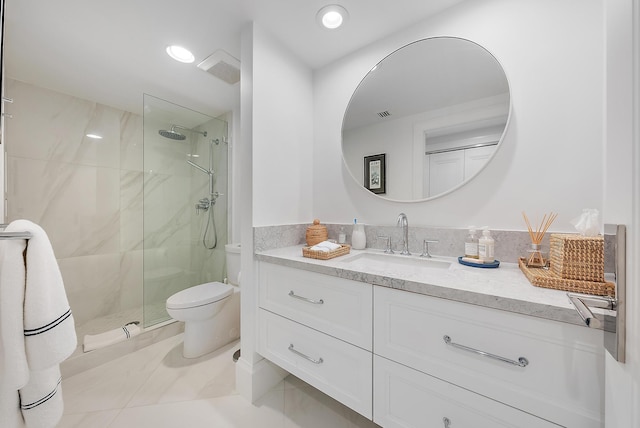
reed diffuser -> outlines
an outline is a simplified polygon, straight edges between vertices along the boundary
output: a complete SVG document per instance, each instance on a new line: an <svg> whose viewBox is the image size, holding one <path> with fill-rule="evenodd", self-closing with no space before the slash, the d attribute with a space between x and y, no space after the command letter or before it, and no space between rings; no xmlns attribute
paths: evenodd
<svg viewBox="0 0 640 428"><path fill-rule="evenodd" d="M543 256L541 249L542 247L542 241L546 232L558 215L553 213L545 214L541 222L534 231L528 218L524 212L522 212L523 217L528 228L528 231L532 242L526 262L527 267L545 267L547 262Z"/></svg>

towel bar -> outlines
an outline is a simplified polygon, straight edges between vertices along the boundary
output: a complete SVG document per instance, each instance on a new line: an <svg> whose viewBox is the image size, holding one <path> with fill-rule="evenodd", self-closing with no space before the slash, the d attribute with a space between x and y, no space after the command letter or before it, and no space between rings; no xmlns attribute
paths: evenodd
<svg viewBox="0 0 640 428"><path fill-rule="evenodd" d="M32 236L30 232L8 232L0 231L0 240L15 239L30 239ZM0 224L0 229L3 229L9 225L6 224Z"/></svg>
<svg viewBox="0 0 640 428"><path fill-rule="evenodd" d="M604 234L612 239L613 260L615 261L615 299L609 297L603 298L601 297L567 294L570 300L586 325L592 328L598 328L602 325L604 332L604 346L614 359L624 364L626 358L626 225L605 224ZM606 310L603 315L602 320L595 317L589 307L602 308Z"/></svg>

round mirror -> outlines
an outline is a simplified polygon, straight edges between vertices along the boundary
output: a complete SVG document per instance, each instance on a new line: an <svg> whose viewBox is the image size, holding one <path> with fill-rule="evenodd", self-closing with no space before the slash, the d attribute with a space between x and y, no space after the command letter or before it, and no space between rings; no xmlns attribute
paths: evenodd
<svg viewBox="0 0 640 428"><path fill-rule="evenodd" d="M491 159L501 143L506 127L510 110L509 85L504 71L492 54L474 42L454 37L437 37L417 41L401 48L384 58L366 75L353 94L344 117L342 132L342 149L345 162L354 179L371 192L387 199L401 201L418 201L436 197L450 192L472 179Z"/></svg>

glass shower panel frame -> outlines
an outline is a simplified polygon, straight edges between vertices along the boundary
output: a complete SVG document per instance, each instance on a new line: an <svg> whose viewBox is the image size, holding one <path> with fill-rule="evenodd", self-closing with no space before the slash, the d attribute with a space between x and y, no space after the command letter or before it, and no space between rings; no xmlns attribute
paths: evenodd
<svg viewBox="0 0 640 428"><path fill-rule="evenodd" d="M144 94L144 119L143 255L143 325L147 327L170 320L165 308L166 300L176 292L201 283L223 280L225 268L225 245L227 241L227 211L228 165L227 122L161 99Z"/></svg>

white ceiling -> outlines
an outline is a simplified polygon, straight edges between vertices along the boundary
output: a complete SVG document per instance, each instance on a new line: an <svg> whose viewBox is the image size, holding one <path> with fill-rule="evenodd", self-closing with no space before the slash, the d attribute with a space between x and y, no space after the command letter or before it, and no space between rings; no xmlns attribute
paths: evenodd
<svg viewBox="0 0 640 428"><path fill-rule="evenodd" d="M213 115L228 111L239 102L239 84L230 85L197 68L196 64L218 49L222 49L240 58L240 35L243 27L253 21L268 31L312 69L320 68L372 42L409 26L463 0L180 0L120 0L98 1L76 0L6 0L4 48L5 73L9 77L134 112L142 112L142 94L147 93ZM316 13L323 5L338 2L350 12L350 18L345 27L332 31L318 27L315 20ZM168 57L163 49L169 44L179 44L191 49L197 58L194 64L177 63Z"/></svg>

